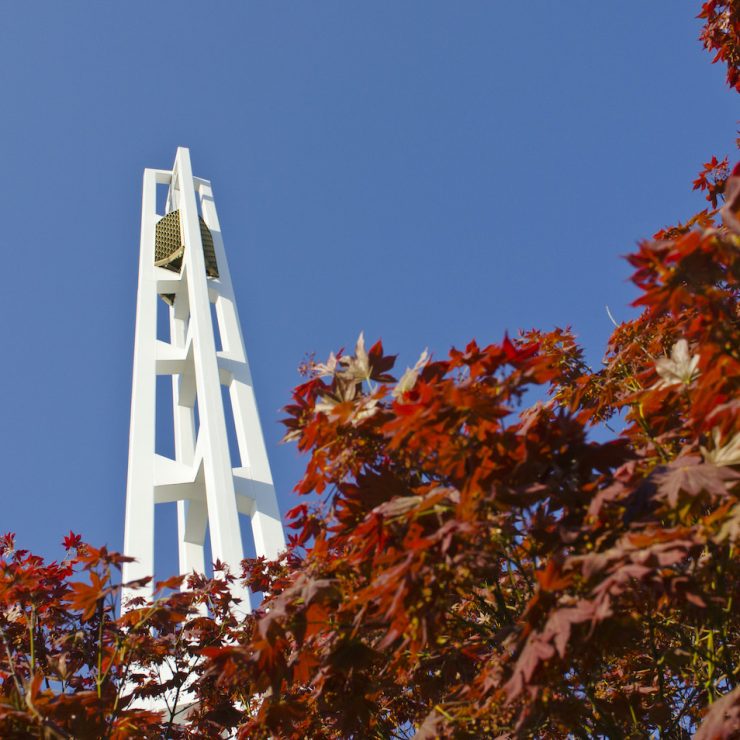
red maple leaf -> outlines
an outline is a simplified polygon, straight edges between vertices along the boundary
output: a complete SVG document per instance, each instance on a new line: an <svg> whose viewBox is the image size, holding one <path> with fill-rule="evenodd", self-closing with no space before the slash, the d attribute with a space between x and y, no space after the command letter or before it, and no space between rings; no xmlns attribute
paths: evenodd
<svg viewBox="0 0 740 740"><path fill-rule="evenodd" d="M670 506L675 507L681 491L691 496L695 497L704 492L712 496L723 497L727 494L727 483L740 479L740 474L727 467L703 463L698 456L681 456L655 474L659 497L664 498Z"/></svg>
<svg viewBox="0 0 740 740"><path fill-rule="evenodd" d="M62 543L65 549L65 550L69 551L71 549L77 549L80 545L82 541L81 535L76 534L70 529L69 535L65 536Z"/></svg>

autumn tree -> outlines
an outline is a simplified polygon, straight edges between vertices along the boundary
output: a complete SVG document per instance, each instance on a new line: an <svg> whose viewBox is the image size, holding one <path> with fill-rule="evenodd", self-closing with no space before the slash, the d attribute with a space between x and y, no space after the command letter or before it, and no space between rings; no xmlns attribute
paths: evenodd
<svg viewBox="0 0 740 740"><path fill-rule="evenodd" d="M740 562L740 469L738 289L740 282L740 169L729 172L729 159L711 157L693 185L705 193L708 207L682 224L663 229L629 255L641 316L616 327L599 370L589 368L571 330L529 331L484 347L473 341L440 360L424 355L397 378L380 342L367 349L362 336L353 350L310 365L287 410L287 438L308 456L307 469L295 492L304 498L288 514L291 544L278 561L245 561L242 578L265 598L256 614L239 620L228 585L234 574L190 578L182 593L177 579L160 584L153 600L135 600L121 617L115 612L121 556L92 548L70 533L63 562L47 564L4 539L0 572L0 737L283 737L287 738L580 737L740 737ZM726 67L729 87L739 88L738 3L713 1L702 5L703 42ZM606 425L616 430L606 442L592 432Z"/></svg>
<svg viewBox="0 0 740 740"><path fill-rule="evenodd" d="M699 737L729 737L740 731L738 580L737 544L740 533L740 430L738 426L738 292L740 235L708 213L697 230L681 227L643 245L631 256L644 314L614 331L603 370L591 372L569 331L533 332L482 348L474 342L436 362L424 357L395 382L388 376L393 362L379 343L316 365L288 408L288 436L312 456L297 492L316 495L289 513L295 530L286 567L252 565L252 584L269 594L250 645L223 649L213 658L224 687L248 686L264 700L242 727L245 737L393 737L416 733L416 737L605 737L686 737L704 723ZM622 413L626 429L609 442L592 442L588 430ZM740 215L740 176L728 180L727 225ZM550 400L526 407L527 390L546 386Z"/></svg>

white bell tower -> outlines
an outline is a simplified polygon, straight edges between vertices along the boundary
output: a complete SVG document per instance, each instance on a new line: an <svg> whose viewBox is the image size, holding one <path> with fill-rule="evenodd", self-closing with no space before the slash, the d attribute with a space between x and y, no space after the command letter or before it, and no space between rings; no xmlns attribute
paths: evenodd
<svg viewBox="0 0 740 740"><path fill-rule="evenodd" d="M250 516L257 555L273 559L286 545L255 400L255 396L210 182L193 176L188 148L178 148L172 171L146 169L144 173L139 274L136 321L124 542L124 553L137 559L124 566L123 582L154 575L154 510L158 503L177 502L180 573L205 572L204 543L208 526L213 561L225 562L237 576L243 553L238 514ZM157 375L172 376L174 460L155 453ZM221 385L228 387L239 459L232 461ZM169 304L169 342L157 339L157 304L161 299ZM168 187L165 213L157 214L157 185ZM147 595L141 589L126 595ZM222 347L217 346L216 326ZM249 610L248 598L241 608ZM214 320L210 303L216 307Z"/></svg>

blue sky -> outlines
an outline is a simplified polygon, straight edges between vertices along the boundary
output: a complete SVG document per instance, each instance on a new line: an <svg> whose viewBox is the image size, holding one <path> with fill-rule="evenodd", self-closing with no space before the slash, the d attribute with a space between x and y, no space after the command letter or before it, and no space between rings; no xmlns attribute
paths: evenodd
<svg viewBox="0 0 740 740"><path fill-rule="evenodd" d="M505 2L374 1L194 3L173 1L4 3L0 9L2 254L6 275L0 297L0 387L2 391L0 529L17 531L19 543L49 557L59 557L61 537L72 527L93 543L121 547L122 539L142 169L170 167L177 145L190 146L195 174L212 180L282 511L290 507L303 464L293 446L279 445L281 409L299 378L295 369L307 351L321 358L365 333L411 364L425 347L442 356L452 344L500 339L505 330L571 324L597 363L611 328L604 305L619 319L630 316L631 289L622 255L639 239L703 206L689 185L706 157L732 151L738 110L718 68L697 43L699 2ZM159 516L164 538L156 567L164 574L175 569L174 524Z"/></svg>

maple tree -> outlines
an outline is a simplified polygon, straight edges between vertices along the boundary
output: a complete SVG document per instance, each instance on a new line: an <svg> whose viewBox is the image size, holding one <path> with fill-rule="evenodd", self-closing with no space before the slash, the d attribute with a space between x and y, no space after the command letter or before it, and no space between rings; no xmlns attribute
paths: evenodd
<svg viewBox="0 0 740 740"><path fill-rule="evenodd" d="M629 256L642 315L615 328L601 370L589 368L571 330L531 331L484 347L472 342L441 360L424 355L396 380L393 360L378 342L367 350L361 337L352 353L332 355L326 363L309 363L287 409L287 435L309 459L296 493L306 497L288 513L291 544L278 561L246 560L240 577L265 598L256 613L240 619L228 586L238 574L191 575L180 592L180 577L156 585L154 599L137 598L117 617L121 555L88 546L72 533L65 539L66 559L50 564L20 549L8 534L0 544L0 737L359 737L667 737L727 738L740 736L740 561L739 287L740 281L740 170L713 156L693 185L706 193L709 207L683 224L663 229ZM738 90L738 3L706 2L702 40L727 67L728 84ZM595 441L594 427L625 425L606 441ZM533 388L545 399L531 404Z"/></svg>

